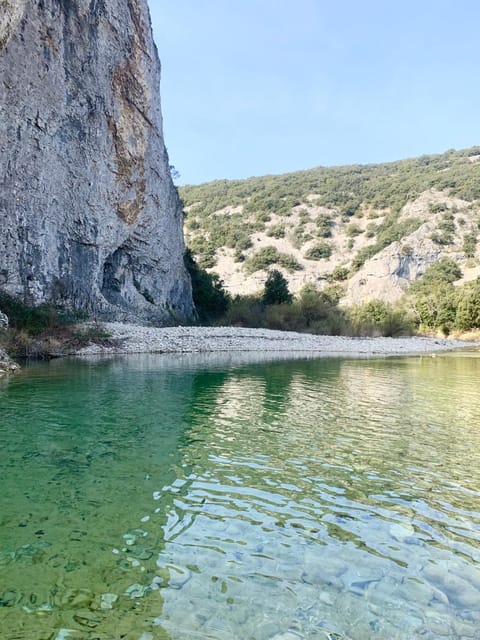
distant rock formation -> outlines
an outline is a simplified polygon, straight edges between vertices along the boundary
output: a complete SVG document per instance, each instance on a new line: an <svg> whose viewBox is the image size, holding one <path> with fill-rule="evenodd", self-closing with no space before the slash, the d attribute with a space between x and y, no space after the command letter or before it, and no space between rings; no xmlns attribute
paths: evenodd
<svg viewBox="0 0 480 640"><path fill-rule="evenodd" d="M2 0L0 20L0 288L35 304L46 301L84 310L92 315L110 319L161 322L190 316L193 311L190 281L183 263L182 209L171 179L163 137L159 90L160 66L152 35L147 0Z"/></svg>

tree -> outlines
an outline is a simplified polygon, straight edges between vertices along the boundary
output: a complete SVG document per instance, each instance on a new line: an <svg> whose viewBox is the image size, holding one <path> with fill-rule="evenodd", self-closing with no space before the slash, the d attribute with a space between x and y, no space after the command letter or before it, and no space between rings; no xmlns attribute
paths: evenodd
<svg viewBox="0 0 480 640"><path fill-rule="evenodd" d="M229 307L230 303L230 297L223 287L223 283L217 274L208 272L198 266L193 257L190 250L188 248L184 255L184 263L189 273L192 284L192 294L194 303L200 320L209 322L218 318L225 314Z"/></svg>
<svg viewBox="0 0 480 640"><path fill-rule="evenodd" d="M280 271L274 269L269 272L264 288L262 300L265 305L280 304L285 303L290 304L292 301L292 295L289 291L288 287L288 283L286 279Z"/></svg>
<svg viewBox="0 0 480 640"><path fill-rule="evenodd" d="M456 311L456 319L455 323L458 328L462 330L468 330L476 328L480 328L480 278L475 281L464 285L458 292L458 303Z"/></svg>

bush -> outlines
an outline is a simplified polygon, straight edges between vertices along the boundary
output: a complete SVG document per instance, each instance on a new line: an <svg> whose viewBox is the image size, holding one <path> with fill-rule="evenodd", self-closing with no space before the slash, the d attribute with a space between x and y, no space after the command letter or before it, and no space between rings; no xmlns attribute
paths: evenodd
<svg viewBox="0 0 480 640"><path fill-rule="evenodd" d="M408 316L405 311L381 300L374 300L361 305L356 306L351 308L348 313L351 326L351 331L354 335L365 336L381 336L392 337L408 335L412 335L414 328L414 324L413 319Z"/></svg>
<svg viewBox="0 0 480 640"><path fill-rule="evenodd" d="M291 255L280 252L273 246L266 246L261 249L250 257L246 262L246 267L247 273L252 273L259 270L266 269L271 265L276 264L283 267L289 271L299 270L301 267L297 260Z"/></svg>
<svg viewBox="0 0 480 640"><path fill-rule="evenodd" d="M324 214L319 214L316 220L317 227L319 236L324 238L328 238L332 236L332 231L331 229L333 225L332 217Z"/></svg>
<svg viewBox="0 0 480 640"><path fill-rule="evenodd" d="M357 236L363 233L363 231L361 227L356 223L351 223L346 227L345 232L347 237L352 238Z"/></svg>
<svg viewBox="0 0 480 640"><path fill-rule="evenodd" d="M470 233L465 235L463 241L463 250L467 258L473 258L475 255L477 241L477 237L475 233Z"/></svg>
<svg viewBox="0 0 480 640"><path fill-rule="evenodd" d="M270 237L272 237L278 239L285 237L286 232L285 227L286 226L282 224L278 224L271 227L266 231L266 235Z"/></svg>
<svg viewBox="0 0 480 640"><path fill-rule="evenodd" d="M219 320L219 324L229 326L252 327L265 327L264 310L264 306L261 300L256 296L235 296L232 301L225 315Z"/></svg>
<svg viewBox="0 0 480 640"><path fill-rule="evenodd" d="M305 253L304 257L309 260L313 260L328 259L332 253L332 249L331 245L326 242L322 242L314 245Z"/></svg>
<svg viewBox="0 0 480 640"><path fill-rule="evenodd" d="M297 305L287 304L276 304L266 308L264 313L265 325L267 328L275 330L292 331L302 331L303 327L303 321Z"/></svg>
<svg viewBox="0 0 480 640"><path fill-rule="evenodd" d="M350 270L345 266L336 266L331 273L326 276L327 281L332 282L339 282L347 280L350 274Z"/></svg>
<svg viewBox="0 0 480 640"><path fill-rule="evenodd" d="M85 315L79 312L61 308L49 304L31 305L23 302L19 299L4 292L0 292L0 309L9 317L9 327L16 330L24 332L29 335L37 335L48 329L54 329L68 325L74 324L82 319L85 319Z"/></svg>

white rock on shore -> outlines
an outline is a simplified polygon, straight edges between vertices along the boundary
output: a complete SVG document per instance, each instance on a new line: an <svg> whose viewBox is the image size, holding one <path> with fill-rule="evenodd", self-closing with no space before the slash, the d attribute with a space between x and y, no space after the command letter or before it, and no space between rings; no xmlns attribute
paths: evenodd
<svg viewBox="0 0 480 640"><path fill-rule="evenodd" d="M93 344L79 350L76 355L118 354L135 353L189 353L232 352L279 352L300 353L316 357L341 355L357 357L424 354L442 351L479 347L478 344L449 339L411 337L399 338L355 338L339 336L325 336L261 329L222 327L176 327L158 328L118 323L106 323L102 326L110 334L113 344L108 346Z"/></svg>

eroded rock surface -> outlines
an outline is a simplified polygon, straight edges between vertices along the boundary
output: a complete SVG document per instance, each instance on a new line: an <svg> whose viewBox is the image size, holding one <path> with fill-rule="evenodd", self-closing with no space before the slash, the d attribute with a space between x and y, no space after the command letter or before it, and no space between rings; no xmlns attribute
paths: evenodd
<svg viewBox="0 0 480 640"><path fill-rule="evenodd" d="M190 281L183 265L182 211L172 180L163 139L159 89L160 66L152 35L147 0L0 0L0 288L34 303L47 301L79 308L102 318L159 321L189 316L192 312Z"/></svg>

